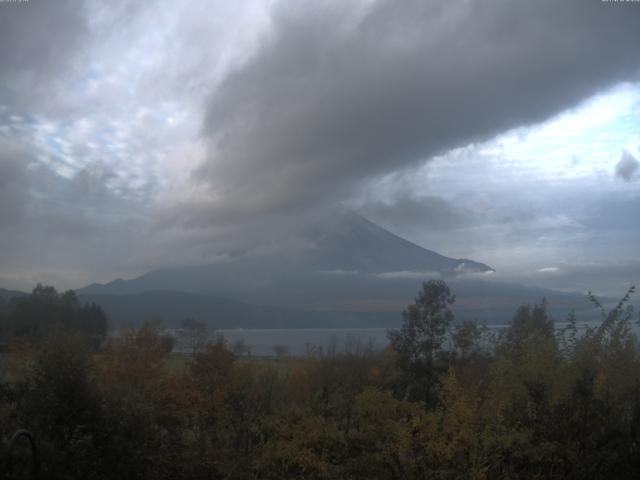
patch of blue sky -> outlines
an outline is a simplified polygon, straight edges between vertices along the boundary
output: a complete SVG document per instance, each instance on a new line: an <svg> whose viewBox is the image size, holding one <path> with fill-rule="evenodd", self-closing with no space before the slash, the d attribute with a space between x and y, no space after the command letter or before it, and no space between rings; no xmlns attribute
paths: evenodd
<svg viewBox="0 0 640 480"><path fill-rule="evenodd" d="M572 177L592 174L600 169L612 169L619 159L623 149L629 148L640 123L635 112L640 102L640 85L620 87L587 102L580 107L534 129L524 141L506 143L504 155L520 160L527 169L543 171L556 175ZM572 165L573 156L579 156L581 160L578 165Z"/></svg>
<svg viewBox="0 0 640 480"><path fill-rule="evenodd" d="M461 156L468 162L470 157L480 157L484 168L490 168L493 176L500 170L504 170L506 179L521 176L549 179L581 177L612 172L624 149L638 155L640 120L640 84L620 86L587 101L575 108L539 125L511 130L485 143L455 150L427 164L425 168L432 178L439 168L457 168Z"/></svg>
<svg viewBox="0 0 640 480"><path fill-rule="evenodd" d="M65 147L60 137L56 136L50 136L45 139L46 145L49 152L54 155L59 156L63 155L65 152Z"/></svg>

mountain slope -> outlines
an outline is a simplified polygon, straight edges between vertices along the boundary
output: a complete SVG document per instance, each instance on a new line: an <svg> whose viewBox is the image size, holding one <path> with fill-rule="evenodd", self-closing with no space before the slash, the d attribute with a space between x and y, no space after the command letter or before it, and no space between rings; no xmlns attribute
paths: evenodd
<svg viewBox="0 0 640 480"><path fill-rule="evenodd" d="M491 267L481 263L466 259L455 259L444 256L410 242L373 223L361 216L352 212L346 212L323 224L313 226L305 235L316 247L309 252L309 261L316 270L338 270L379 274L387 272L413 271L424 272L437 272L445 276L463 272L476 272L493 271Z"/></svg>
<svg viewBox="0 0 640 480"><path fill-rule="evenodd" d="M305 230L294 248L266 253L244 252L224 261L213 264L191 267L158 269L131 280L118 280L102 285L94 284L79 290L80 293L127 294L156 290L167 290L216 295L243 301L273 305L296 305L366 296L371 294L371 282L384 288L388 287L381 279L414 272L414 278L417 274L450 277L462 272L487 272L492 270L489 266L472 260L448 258L407 241L353 213L340 213Z"/></svg>
<svg viewBox="0 0 640 480"><path fill-rule="evenodd" d="M492 273L491 267L473 260L449 258L405 240L356 214L343 212L305 229L291 248L267 249L262 253L245 252L215 264L155 270L132 280L119 279L104 285L94 284L78 291L82 297L100 303L116 319L137 319L158 315L173 321L190 315L219 327L266 327L394 326L400 322L402 309L412 301L422 282L431 278L444 278L457 296L455 312L458 319L476 319L488 323L506 323L519 305L547 299L550 312L559 319L565 318L571 308L592 320L593 308L583 295L489 281L467 273Z"/></svg>

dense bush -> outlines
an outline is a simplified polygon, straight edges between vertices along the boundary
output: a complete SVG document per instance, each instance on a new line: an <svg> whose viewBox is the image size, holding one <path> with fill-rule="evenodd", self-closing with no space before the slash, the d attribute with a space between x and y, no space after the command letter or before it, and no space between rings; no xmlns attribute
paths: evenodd
<svg viewBox="0 0 640 480"><path fill-rule="evenodd" d="M38 345L13 347L5 354L0 387L0 427L4 437L19 427L31 429L39 443L44 478L77 479L214 479L362 479L637 478L640 473L640 346L632 331L633 311L626 307L627 296L612 312L604 312L602 324L579 334L575 317L564 331L556 331L543 303L517 310L512 325L495 337L471 324L455 325L448 311L453 297L443 283L425 284L414 305L406 310L403 329L390 333L392 344L383 353L355 344L343 349L317 350L302 358L254 359L236 355L221 338L202 347L189 359L169 354L159 331L148 325L110 340L96 354L81 337L50 329Z"/></svg>

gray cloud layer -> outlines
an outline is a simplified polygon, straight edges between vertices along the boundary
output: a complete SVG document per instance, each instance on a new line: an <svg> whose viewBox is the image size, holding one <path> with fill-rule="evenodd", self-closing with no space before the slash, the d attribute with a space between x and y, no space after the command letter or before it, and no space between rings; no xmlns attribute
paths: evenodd
<svg viewBox="0 0 640 480"><path fill-rule="evenodd" d="M265 6L258 1L230 7L228 2L111 1L31 0L25 3L0 3L0 285L22 287L43 279L67 287L139 273L157 266L213 259L257 245L263 250L297 248L296 224L322 218L325 207L367 196L358 204L369 217L434 249L454 245L461 251L477 240L473 256L484 262L483 247L523 241L544 230L554 239L583 233L564 213L542 206L532 213L505 197L519 194L517 187L491 197L490 211L477 194L468 201L427 192L408 181L382 196L371 186L388 173L411 176L411 168L448 149L487 138L506 129L539 122L616 83L639 78L640 7L589 0L512 2L499 0L437 2L417 0L307 3L283 0L272 6L268 31L260 37L263 26ZM632 180L636 164L623 157L616 175ZM184 178L201 157L199 140L206 144L205 162ZM473 178L473 167L461 162L460 178ZM472 193L482 178L461 187ZM424 235L425 227L440 237Z"/></svg>
<svg viewBox="0 0 640 480"><path fill-rule="evenodd" d="M37 103L41 109L55 108L57 98L68 85L61 85L56 82L62 73L74 68L85 43L89 32L86 14L86 4L70 0L49 1L43 0L31 0L27 2L0 2L0 102L18 107L32 106Z"/></svg>
<svg viewBox="0 0 640 480"><path fill-rule="evenodd" d="M336 4L319 8L300 7L294 2L282 2L274 10L272 31L255 55L226 78L210 99L203 133L210 143L208 161L197 174L205 176L216 199L211 210L204 213L212 218L230 211L239 216L344 197L365 180L403 167L456 146L464 145L512 127L541 121L615 82L638 78L640 63L636 47L640 42L640 10L594 1L562 1L511 2L502 0L442 2L409 0L404 2L378 1L359 12L347 11Z"/></svg>

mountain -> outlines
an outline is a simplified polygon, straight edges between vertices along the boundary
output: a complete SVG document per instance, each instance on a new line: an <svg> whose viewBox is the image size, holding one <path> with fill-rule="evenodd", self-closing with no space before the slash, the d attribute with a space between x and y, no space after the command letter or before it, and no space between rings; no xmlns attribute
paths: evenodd
<svg viewBox="0 0 640 480"><path fill-rule="evenodd" d="M306 306L320 302L344 301L353 298L365 298L376 292L374 299L385 292L391 279L404 277L419 278L431 276L453 277L462 273L492 272L492 267L467 259L453 259L416 245L378 226L355 213L342 212L309 227L288 247L278 250L268 249L264 252L247 251L213 264L176 268L157 269L132 280L119 279L103 285L93 284L80 290L79 293L128 294L156 290L169 290L220 296L237 300L271 305Z"/></svg>
<svg viewBox="0 0 640 480"><path fill-rule="evenodd" d="M508 322L519 305L547 299L550 312L561 320L573 309L585 320L593 319L593 308L583 295L486 280L493 268L475 260L450 258L412 243L354 213L342 212L316 222L291 237L281 249L268 244L263 250L239 252L215 263L188 267L156 269L131 280L118 279L104 285L94 284L77 291L82 299L101 304L115 321L137 321L159 315L171 323L188 316L207 321L217 328L333 327L396 326L400 323L402 309L412 301L422 281L432 278L444 278L458 297L454 309L458 319L473 319L495 324Z"/></svg>

